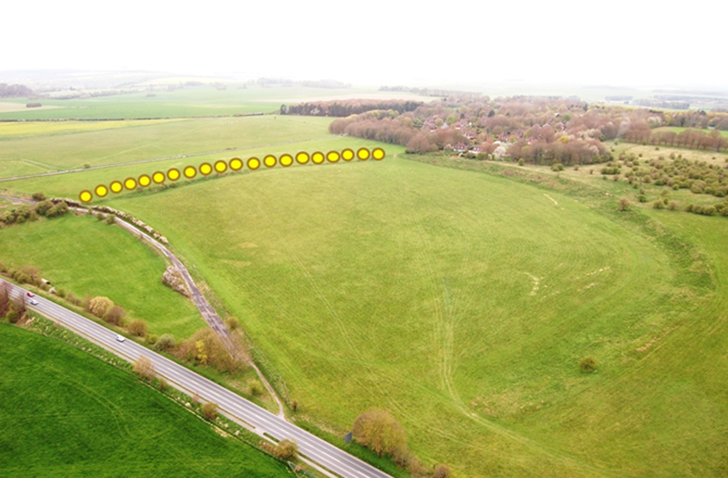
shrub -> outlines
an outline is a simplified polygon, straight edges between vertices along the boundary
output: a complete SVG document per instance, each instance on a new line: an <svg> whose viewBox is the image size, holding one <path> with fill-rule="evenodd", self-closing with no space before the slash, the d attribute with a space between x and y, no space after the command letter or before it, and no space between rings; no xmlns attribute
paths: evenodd
<svg viewBox="0 0 728 478"><path fill-rule="evenodd" d="M579 363L579 367L582 372L589 373L596 371L598 366L597 359L593 356L590 355L583 357Z"/></svg>
<svg viewBox="0 0 728 478"><path fill-rule="evenodd" d="M129 332L133 335L139 336L140 337L144 336L147 332L147 324L144 320L139 319L131 321L127 328Z"/></svg>
<svg viewBox="0 0 728 478"><path fill-rule="evenodd" d="M564 170L564 166L562 163L556 162L551 165L551 170L557 172L562 171Z"/></svg>
<svg viewBox="0 0 728 478"><path fill-rule="evenodd" d="M232 331L236 330L239 326L239 320L234 317L229 317L225 322L228 329L228 330Z"/></svg>
<svg viewBox="0 0 728 478"><path fill-rule="evenodd" d="M264 388L260 380L256 379L252 379L248 381L248 392L249 394L254 396L258 396L262 395Z"/></svg>
<svg viewBox="0 0 728 478"><path fill-rule="evenodd" d="M111 225L115 223L115 219L113 214L107 214L105 220L106 224L107 224Z"/></svg>
<svg viewBox="0 0 728 478"><path fill-rule="evenodd" d="M95 216L98 221L102 221L104 219L104 215L100 213L96 213L98 214L95 214Z"/></svg>
<svg viewBox="0 0 728 478"><path fill-rule="evenodd" d="M648 202L647 201L647 197L645 196L647 195L641 194L639 195L638 196L638 201L642 203Z"/></svg>
<svg viewBox="0 0 728 478"><path fill-rule="evenodd" d="M436 466L432 475L432 478L448 478L450 475L450 469L446 466L442 464L440 464Z"/></svg>
<svg viewBox="0 0 728 478"><path fill-rule="evenodd" d="M171 349L175 347L176 343L174 336L171 334L163 334L157 341L154 346L155 350L162 351L166 351Z"/></svg>
<svg viewBox="0 0 728 478"><path fill-rule="evenodd" d="M406 437L401 427L396 421L389 411L378 409L373 409L359 415L354 422L352 431L354 439L362 445L371 449L380 457L384 454L392 455L403 452L407 447Z"/></svg>
<svg viewBox="0 0 728 478"><path fill-rule="evenodd" d="M53 204L50 200L45 200L35 205L35 211L38 215L42 216L46 216L51 208L53 208Z"/></svg>
<svg viewBox="0 0 728 478"><path fill-rule="evenodd" d="M155 372L153 364L151 360L147 357L142 355L134 362L133 367L133 371L139 375L143 379L151 380L155 377Z"/></svg>
<svg viewBox="0 0 728 478"><path fill-rule="evenodd" d="M520 158L518 162L519 167L520 166L524 166L525 164L525 162L523 158Z"/></svg>
<svg viewBox="0 0 728 478"><path fill-rule="evenodd" d="M665 205L663 200L659 199L653 202L653 208L656 209L663 209Z"/></svg>
<svg viewBox="0 0 728 478"><path fill-rule="evenodd" d="M209 421L213 421L217 418L218 414L218 407L216 403L212 402L206 402L202 407L202 412L204 417Z"/></svg>
<svg viewBox="0 0 728 478"><path fill-rule="evenodd" d="M104 318L108 323L119 326L122 322L125 315L125 311L121 306L115 305L105 314Z"/></svg>
<svg viewBox="0 0 728 478"><path fill-rule="evenodd" d="M274 453L276 457L282 460L293 460L297 457L298 451L298 447L296 442L290 439L282 439L277 445L275 449Z"/></svg>
<svg viewBox="0 0 728 478"><path fill-rule="evenodd" d="M626 211L630 208L630 204L629 200L623 197L624 198L620 198L618 205L618 210L621 211Z"/></svg>
<svg viewBox="0 0 728 478"><path fill-rule="evenodd" d="M44 201L46 198L45 194L42 192L36 192L32 194L32 199L39 202L42 201Z"/></svg>
<svg viewBox="0 0 728 478"><path fill-rule="evenodd" d="M677 209L678 207L677 203L674 201L670 201L667 207L669 209L667 210L673 211Z"/></svg>
<svg viewBox="0 0 728 478"><path fill-rule="evenodd" d="M106 297L98 296L91 299L88 303L88 311L99 318L103 318L110 310L114 305L113 301Z"/></svg>
<svg viewBox="0 0 728 478"><path fill-rule="evenodd" d="M158 383L159 390L162 392L165 392L169 387L169 383L162 377L160 377Z"/></svg>

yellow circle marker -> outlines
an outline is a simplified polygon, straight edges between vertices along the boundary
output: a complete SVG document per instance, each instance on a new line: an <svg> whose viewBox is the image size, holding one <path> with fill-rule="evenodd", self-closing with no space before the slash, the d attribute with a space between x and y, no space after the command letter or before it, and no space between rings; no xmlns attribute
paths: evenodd
<svg viewBox="0 0 728 478"><path fill-rule="evenodd" d="M87 190L83 190L79 195L79 199L83 202L87 202L91 201L92 197L93 197L91 192Z"/></svg>
<svg viewBox="0 0 728 478"><path fill-rule="evenodd" d="M280 157L280 163L283 167L287 167L293 164L293 160L292 156L288 154L285 154Z"/></svg>
<svg viewBox="0 0 728 478"><path fill-rule="evenodd" d="M165 180L165 174L160 171L158 171L154 173L153 172L152 179L156 184L160 184L164 182Z"/></svg>
<svg viewBox="0 0 728 478"><path fill-rule="evenodd" d="M382 160L385 156L385 151L381 148L375 148L372 153L373 158L376 160Z"/></svg>
<svg viewBox="0 0 728 478"><path fill-rule="evenodd" d="M254 157L248 160L247 164L249 169L254 170L258 169L260 166L260 160Z"/></svg>
<svg viewBox="0 0 728 478"><path fill-rule="evenodd" d="M125 187L129 190L132 190L136 188L137 184L136 179L129 177L131 178L127 178L124 182Z"/></svg>
<svg viewBox="0 0 728 478"><path fill-rule="evenodd" d="M110 190L114 193L118 193L122 191L123 190L123 186L121 182L119 181L113 181L110 185Z"/></svg>
<svg viewBox="0 0 728 478"><path fill-rule="evenodd" d="M264 159L264 163L266 167L270 168L276 165L276 160L275 156L271 155L267 155Z"/></svg>
<svg viewBox="0 0 728 478"><path fill-rule="evenodd" d="M148 187L151 183L151 177L145 174L141 176L140 176L138 180L140 186L144 187Z"/></svg>
<svg viewBox="0 0 728 478"><path fill-rule="evenodd" d="M197 173L196 169L192 166L188 166L184 168L183 173L186 178L191 179L195 177Z"/></svg>
<svg viewBox="0 0 728 478"><path fill-rule="evenodd" d="M241 159L237 158L233 158L230 162L230 168L235 171L237 171L243 168L243 162Z"/></svg>
<svg viewBox="0 0 728 478"><path fill-rule="evenodd" d="M307 164L310 158L307 152L300 152L296 154L296 161L300 164Z"/></svg>
<svg viewBox="0 0 728 478"><path fill-rule="evenodd" d="M224 160L220 160L215 163L214 168L217 173L224 173L227 169L227 164Z"/></svg>
<svg viewBox="0 0 728 478"><path fill-rule="evenodd" d="M169 170L168 169L167 176L170 180L175 181L179 179L181 175L179 171L175 168L173 168Z"/></svg>
<svg viewBox="0 0 728 478"><path fill-rule="evenodd" d="M212 166L208 163L204 163L200 165L199 169L201 174L205 175L205 176L210 174L213 170Z"/></svg>
<svg viewBox="0 0 728 478"><path fill-rule="evenodd" d="M355 155L354 151L348 148L344 150L343 150L341 154L342 158L346 161L350 161L354 159Z"/></svg>
<svg viewBox="0 0 728 478"><path fill-rule="evenodd" d="M340 158L340 154L336 151L329 151L331 152L327 153L327 158L329 162L338 162Z"/></svg>
<svg viewBox="0 0 728 478"><path fill-rule="evenodd" d="M323 163L325 158L323 153L321 152L314 152L312 156L312 160L315 164L319 164Z"/></svg>
<svg viewBox="0 0 728 478"><path fill-rule="evenodd" d="M369 159L370 155L370 151L366 148L360 148L357 152L357 157L361 160L365 160Z"/></svg>
<svg viewBox="0 0 728 478"><path fill-rule="evenodd" d="M95 194L99 197L105 197L108 193L108 188L104 185L98 185L95 189Z"/></svg>

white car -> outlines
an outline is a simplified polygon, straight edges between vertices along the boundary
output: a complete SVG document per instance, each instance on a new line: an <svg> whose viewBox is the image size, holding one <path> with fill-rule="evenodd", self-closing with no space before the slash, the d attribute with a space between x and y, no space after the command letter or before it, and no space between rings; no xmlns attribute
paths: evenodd
<svg viewBox="0 0 728 478"><path fill-rule="evenodd" d="M29 301L31 305L36 306L40 303L38 301L34 299L30 299L30 301Z"/></svg>
<svg viewBox="0 0 728 478"><path fill-rule="evenodd" d="M119 334L117 334L116 339L119 342L123 342L125 341L125 337Z"/></svg>

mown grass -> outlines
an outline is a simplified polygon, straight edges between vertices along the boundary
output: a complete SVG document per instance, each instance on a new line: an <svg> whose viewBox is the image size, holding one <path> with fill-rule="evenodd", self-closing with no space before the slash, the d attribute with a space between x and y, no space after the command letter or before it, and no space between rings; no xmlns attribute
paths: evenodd
<svg viewBox="0 0 728 478"><path fill-rule="evenodd" d="M0 260L6 267L28 265L38 267L46 278L54 285L83 298L87 294L91 296L107 296L126 310L130 317L147 320L152 334L172 333L178 338L185 338L206 325L192 302L162 284L161 278L166 266L164 258L117 225L110 225L85 215L80 217L65 217L11 226L0 230Z"/></svg>
<svg viewBox="0 0 728 478"><path fill-rule="evenodd" d="M55 135L73 133L111 129L122 128L133 126L146 126L175 120L138 120L136 121L72 121L50 122L29 121L17 122L0 122L0 140L23 137Z"/></svg>
<svg viewBox="0 0 728 478"><path fill-rule="evenodd" d="M0 355L0 397L0 473L4 476L172 476L283 476L288 474L284 465L236 440L220 436L209 425L156 391L139 383L135 377L67 345L5 324L0 324L0 335L3 345Z"/></svg>

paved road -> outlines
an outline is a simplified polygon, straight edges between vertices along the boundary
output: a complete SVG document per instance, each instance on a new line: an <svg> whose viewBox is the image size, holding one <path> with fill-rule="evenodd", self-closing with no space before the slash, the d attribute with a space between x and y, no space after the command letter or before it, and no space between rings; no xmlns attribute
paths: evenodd
<svg viewBox="0 0 728 478"><path fill-rule="evenodd" d="M119 356L131 362L143 355L150 358L158 375L163 377L173 386L191 395L196 393L203 401L211 401L217 404L221 413L240 423L245 423L253 427L254 431L261 436L265 433L279 440L288 438L295 440L301 453L315 462L343 477L367 477L384 478L390 476L323 440L303 430L217 384L178 364L130 340L117 342L115 332L53 302L37 296L38 306L33 306L27 301L28 308L52 319L87 339L98 344ZM12 297L23 296L27 291L10 283Z"/></svg>

